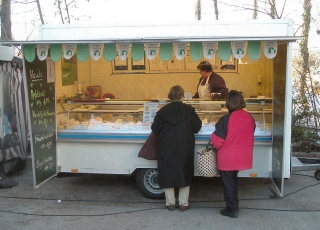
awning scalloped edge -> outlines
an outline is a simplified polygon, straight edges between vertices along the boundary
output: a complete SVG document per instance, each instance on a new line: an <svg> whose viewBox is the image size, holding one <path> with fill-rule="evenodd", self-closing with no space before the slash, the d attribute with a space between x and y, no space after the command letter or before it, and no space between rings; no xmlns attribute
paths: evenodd
<svg viewBox="0 0 320 230"><path fill-rule="evenodd" d="M247 54L251 60L258 60L261 56L262 48L265 56L270 59L275 58L277 51L277 41L266 40L264 41L252 41L239 41L199 42L190 42L190 55L194 61L199 61L203 56L207 57L210 53L212 58L217 54L221 60L229 60L232 55L239 60ZM109 43L97 45L91 45L96 43L84 43L74 44L76 47L76 54L79 61L86 61L91 56L92 59L97 60L101 57L110 62L114 60L118 55L122 60L126 59L130 52L132 57L136 61L142 60L145 57L151 60L154 58L151 53L143 55L147 50L144 43L124 43ZM171 60L175 53L174 49L176 45L178 49L179 41L175 43L169 42L158 43L157 52L153 53L157 56L158 52L160 57L163 61ZM50 52L53 60L57 61L61 60L63 54L67 53L68 44L59 44L55 43L48 46L49 50L45 51L49 53L48 57L50 57ZM23 49L24 57L28 62L32 62L39 53L40 52L36 52L37 47L33 44L24 44ZM180 50L180 54L184 55L187 50ZM179 46L181 49L185 49L184 46ZM41 53L45 52L43 49Z"/></svg>

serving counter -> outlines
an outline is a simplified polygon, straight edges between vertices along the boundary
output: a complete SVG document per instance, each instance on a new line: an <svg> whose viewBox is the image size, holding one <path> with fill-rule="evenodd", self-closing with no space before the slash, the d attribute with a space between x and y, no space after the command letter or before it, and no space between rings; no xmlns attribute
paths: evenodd
<svg viewBox="0 0 320 230"><path fill-rule="evenodd" d="M151 122L144 121L149 103L155 103L158 109L164 106L169 101L165 100L142 101L137 100L133 101L112 100L100 101L90 100L92 101L68 101L64 103L58 103L59 111L57 117L57 162L58 172L79 173L124 174L131 174L137 170L137 184L140 190L148 197L156 198L163 195L163 192L158 186L156 182L157 173L156 168L156 161L151 161L140 158L137 156L140 149L148 137L151 131ZM256 125L254 153L254 164L253 169L240 172L238 176L247 177L269 177L271 168L272 136L272 115L271 99L269 100L248 100L246 109L252 114L256 121ZM199 176L197 167L196 154L197 150L205 147L209 140L212 133L215 129L215 124L222 115L227 114L224 101L189 100L183 102L194 107L203 124L201 129L198 134L195 134L195 168L194 175Z"/></svg>

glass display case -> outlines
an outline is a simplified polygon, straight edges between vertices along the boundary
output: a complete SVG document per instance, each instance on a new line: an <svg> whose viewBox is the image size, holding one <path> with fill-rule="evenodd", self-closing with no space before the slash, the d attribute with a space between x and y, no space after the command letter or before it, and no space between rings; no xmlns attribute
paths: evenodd
<svg viewBox="0 0 320 230"><path fill-rule="evenodd" d="M58 133L82 132L119 133L149 133L151 129L151 122L145 119L146 110L145 103L155 103L158 109L167 104L170 100L154 100L150 101L142 100L96 100L84 100L68 101L63 103L59 103L60 110L57 117L57 123ZM225 101L193 100L186 100L183 102L194 107L202 122L202 128L198 135L204 134L209 135L214 131L215 125L219 118L228 112L225 106ZM271 99L246 99L247 105L245 109L252 114L256 122L256 127L255 136L271 136L272 130L272 106Z"/></svg>

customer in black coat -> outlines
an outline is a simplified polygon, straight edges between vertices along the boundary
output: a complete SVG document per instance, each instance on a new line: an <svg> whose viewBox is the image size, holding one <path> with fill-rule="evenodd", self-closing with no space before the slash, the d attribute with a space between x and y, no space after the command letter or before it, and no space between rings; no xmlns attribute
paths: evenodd
<svg viewBox="0 0 320 230"><path fill-rule="evenodd" d="M152 131L158 134L158 144L157 148L158 166L158 182L161 188L165 188L166 204L166 208L172 211L175 209L175 199L174 188L179 188L179 210L184 211L190 208L188 200L190 187L194 173L194 159L195 139L194 134L200 131L202 123L195 111L195 109L189 105L183 104L184 92L182 86L173 86L170 90L168 96L171 102L160 109L155 116L154 121L151 127Z"/></svg>

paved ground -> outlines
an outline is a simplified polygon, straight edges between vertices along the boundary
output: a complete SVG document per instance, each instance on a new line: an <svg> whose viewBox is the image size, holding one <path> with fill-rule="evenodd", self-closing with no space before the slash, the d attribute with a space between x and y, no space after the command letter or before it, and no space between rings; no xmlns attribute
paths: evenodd
<svg viewBox="0 0 320 230"><path fill-rule="evenodd" d="M7 189L0 189L0 216L1 220L0 229L78 229L122 229L126 230L145 229L217 229L221 230L228 229L237 229L241 230L260 229L320 229L320 181L315 179L313 170L294 173L291 178L285 181L285 196L281 198L271 198L272 194L264 184L262 179L240 178L240 213L239 218L233 219L219 215L219 210L224 206L221 183L219 178L196 178L191 188L190 198L192 209L182 212L178 210L170 212L164 208L164 200L151 200L143 197L135 185L134 178L125 176L105 175L85 175L73 177L54 178L37 189L33 189L33 180L31 166L31 159L29 159L27 168L23 171L10 176L14 180L20 184Z"/></svg>

